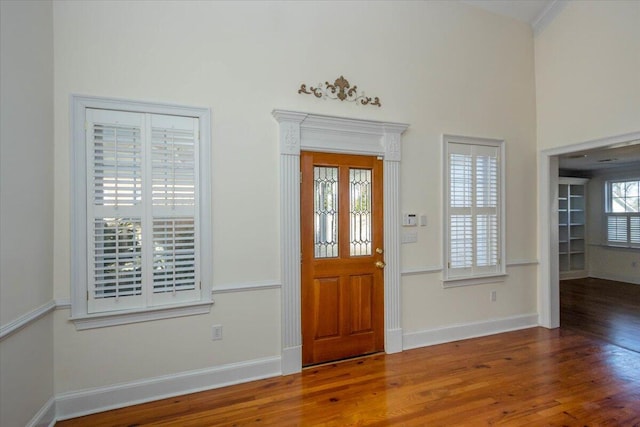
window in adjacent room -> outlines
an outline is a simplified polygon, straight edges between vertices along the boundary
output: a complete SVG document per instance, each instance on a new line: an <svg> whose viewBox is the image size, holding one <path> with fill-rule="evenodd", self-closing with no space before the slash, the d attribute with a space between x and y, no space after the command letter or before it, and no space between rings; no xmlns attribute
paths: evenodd
<svg viewBox="0 0 640 427"><path fill-rule="evenodd" d="M640 179L629 179L631 180L608 181L606 184L606 231L608 244L617 246L636 247L640 247Z"/></svg>
<svg viewBox="0 0 640 427"><path fill-rule="evenodd" d="M151 319L170 316L208 312L210 304L210 256L209 135L210 111L205 109L81 97L73 97L74 136L73 147L73 269L72 312L74 318L92 328L91 319L109 317L108 324Z"/></svg>
<svg viewBox="0 0 640 427"><path fill-rule="evenodd" d="M446 286L452 286L479 283L483 281L464 279L480 279L505 274L504 249L504 196L503 181L504 141L498 140L444 135L444 204L445 210L444 247L444 280Z"/></svg>

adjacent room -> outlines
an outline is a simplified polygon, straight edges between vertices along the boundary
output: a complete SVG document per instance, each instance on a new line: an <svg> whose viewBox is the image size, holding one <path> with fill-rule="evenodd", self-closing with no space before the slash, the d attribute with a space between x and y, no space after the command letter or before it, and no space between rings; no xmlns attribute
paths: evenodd
<svg viewBox="0 0 640 427"><path fill-rule="evenodd" d="M634 344L638 320L629 320L640 283L638 236L640 106L640 2L627 0L417 1L0 0L0 423L1 427L70 425L229 425L251 423L278 425L455 425L485 423L591 425L640 423L640 354ZM599 293L584 305L590 284L610 291L624 281L616 303ZM611 328L613 318L626 320L629 330Z"/></svg>
<svg viewBox="0 0 640 427"><path fill-rule="evenodd" d="M640 265L640 140L631 140L603 148L576 152L559 156L558 224L561 319L560 326L589 333L632 351L640 352L640 341L636 338L640 320Z"/></svg>

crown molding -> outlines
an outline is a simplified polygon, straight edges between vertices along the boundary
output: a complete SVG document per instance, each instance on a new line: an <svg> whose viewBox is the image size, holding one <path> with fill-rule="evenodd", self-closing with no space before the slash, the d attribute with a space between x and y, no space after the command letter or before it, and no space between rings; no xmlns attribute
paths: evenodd
<svg viewBox="0 0 640 427"><path fill-rule="evenodd" d="M539 35L561 12L566 6L569 2L569 0L554 0L535 18L531 25L533 30L534 36L535 37Z"/></svg>

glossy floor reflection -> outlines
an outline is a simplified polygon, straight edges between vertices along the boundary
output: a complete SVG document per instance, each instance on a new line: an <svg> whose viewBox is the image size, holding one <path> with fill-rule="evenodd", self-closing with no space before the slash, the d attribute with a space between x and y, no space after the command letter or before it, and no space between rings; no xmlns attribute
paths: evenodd
<svg viewBox="0 0 640 427"><path fill-rule="evenodd" d="M381 426L459 426L502 425L631 426L640 424L640 354L622 348L585 334L563 329L534 328L417 349L391 355L378 355L311 368L297 374L258 381L159 401L58 423L58 426L239 426L243 425L318 426L376 425Z"/></svg>
<svg viewBox="0 0 640 427"><path fill-rule="evenodd" d="M566 280L560 281L560 311L561 327L589 334L596 337L633 351L640 352L640 285L592 278Z"/></svg>

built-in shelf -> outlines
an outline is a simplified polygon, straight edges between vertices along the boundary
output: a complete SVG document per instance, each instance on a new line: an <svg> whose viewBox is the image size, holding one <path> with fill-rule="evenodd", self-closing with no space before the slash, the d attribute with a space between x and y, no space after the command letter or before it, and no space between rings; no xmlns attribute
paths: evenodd
<svg viewBox="0 0 640 427"><path fill-rule="evenodd" d="M569 178L559 178L558 196L559 206L558 211L559 233L559 266L561 278L586 276L586 247L585 243L586 235L586 187L587 179Z"/></svg>

